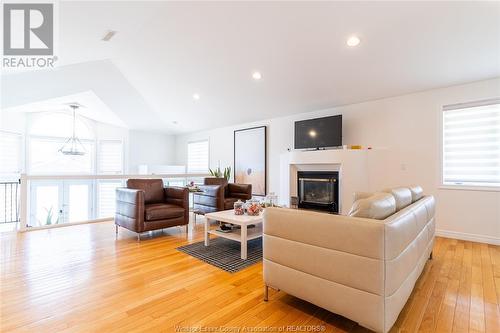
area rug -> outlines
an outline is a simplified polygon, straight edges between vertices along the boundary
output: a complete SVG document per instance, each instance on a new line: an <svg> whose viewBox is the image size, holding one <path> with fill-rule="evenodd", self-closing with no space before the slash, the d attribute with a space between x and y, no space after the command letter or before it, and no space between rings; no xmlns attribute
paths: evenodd
<svg viewBox="0 0 500 333"><path fill-rule="evenodd" d="M262 261L262 238L259 238L248 241L247 250L247 260L242 260L240 257L240 243L238 242L219 237L217 238L210 239L210 245L206 248L203 241L179 247L178 250L219 268L228 272L233 273L237 272L245 268Z"/></svg>

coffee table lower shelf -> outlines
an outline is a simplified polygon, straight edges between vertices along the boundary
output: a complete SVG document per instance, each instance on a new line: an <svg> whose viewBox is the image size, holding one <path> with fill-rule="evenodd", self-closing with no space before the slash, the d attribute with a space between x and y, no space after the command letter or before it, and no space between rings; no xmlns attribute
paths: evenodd
<svg viewBox="0 0 500 333"><path fill-rule="evenodd" d="M204 232L205 236L205 246L210 246L210 235L214 235L235 241L241 242L241 259L246 260L247 258L247 243L248 241L262 236L262 216L235 215L233 210L228 210L224 211L214 212L205 214ZM240 226L240 229L235 229L228 233L220 232L210 228L210 221L218 221ZM248 228L251 224L255 227Z"/></svg>
<svg viewBox="0 0 500 333"><path fill-rule="evenodd" d="M228 233L221 232L214 229L207 232L210 234L240 242L241 240L241 229L234 230ZM258 238L262 236L262 228L261 226L257 226L254 228L248 228L247 231L247 241Z"/></svg>

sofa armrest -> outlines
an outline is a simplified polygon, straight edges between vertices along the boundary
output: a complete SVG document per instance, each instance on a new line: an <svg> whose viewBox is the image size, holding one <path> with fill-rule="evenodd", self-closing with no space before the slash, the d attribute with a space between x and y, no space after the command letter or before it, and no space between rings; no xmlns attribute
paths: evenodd
<svg viewBox="0 0 500 333"><path fill-rule="evenodd" d="M224 191L225 185L199 185L199 189L203 192L203 195L211 196L215 197L219 197L224 195Z"/></svg>
<svg viewBox="0 0 500 333"><path fill-rule="evenodd" d="M318 301L324 305L322 300L328 299L329 290L339 290L347 287L356 290L353 294L368 293L373 301L384 295L384 224L380 221L293 209L265 208L263 227L263 274L266 285L277 288L314 303ZM310 286L319 283L324 287L322 292L318 292L318 286ZM302 285L291 282L295 279L302 279ZM345 308L334 308L342 313Z"/></svg>
<svg viewBox="0 0 500 333"><path fill-rule="evenodd" d="M165 200L166 203L173 204L184 208L184 220L185 224L189 224L189 189L182 187L173 187L169 186L164 188Z"/></svg>
<svg viewBox="0 0 500 333"><path fill-rule="evenodd" d="M276 237L327 249L348 253L369 258L384 260L384 222L376 220L329 214L294 209L276 208L269 207L265 209L264 218L264 234L272 237Z"/></svg>
<svg viewBox="0 0 500 333"><path fill-rule="evenodd" d="M117 203L127 203L135 205L139 205L140 204L144 205L144 196L145 194L144 190L135 189L123 188L116 188L116 199Z"/></svg>
<svg viewBox="0 0 500 333"><path fill-rule="evenodd" d="M215 208L219 211L224 210L224 205L225 191L227 184L222 184L224 185L201 185L200 184L199 189L204 192L199 194L201 195L212 197L215 199Z"/></svg>
<svg viewBox="0 0 500 333"><path fill-rule="evenodd" d="M229 183L228 186L228 196L233 198L237 198L243 200L247 200L251 199L252 195L252 185L250 184L243 184Z"/></svg>
<svg viewBox="0 0 500 333"><path fill-rule="evenodd" d="M143 190L124 188L116 188L116 200L115 223L116 224L135 232L143 232L145 201L145 193Z"/></svg>

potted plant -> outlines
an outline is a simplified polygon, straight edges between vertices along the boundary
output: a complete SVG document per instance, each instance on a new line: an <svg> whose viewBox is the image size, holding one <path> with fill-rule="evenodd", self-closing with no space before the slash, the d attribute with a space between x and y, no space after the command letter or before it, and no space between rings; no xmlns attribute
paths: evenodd
<svg viewBox="0 0 500 333"><path fill-rule="evenodd" d="M218 168L212 170L212 169L209 168L209 172L213 177L220 178L224 178L229 181L229 180L231 176L231 167L229 166L230 167L225 167L223 171L222 171L220 167L216 167Z"/></svg>

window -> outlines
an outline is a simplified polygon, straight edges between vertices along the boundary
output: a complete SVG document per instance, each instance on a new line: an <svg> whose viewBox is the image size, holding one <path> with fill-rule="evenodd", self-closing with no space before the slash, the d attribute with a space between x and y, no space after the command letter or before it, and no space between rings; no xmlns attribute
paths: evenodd
<svg viewBox="0 0 500 333"><path fill-rule="evenodd" d="M30 149L29 161L30 173L35 174L91 174L94 172L93 163L93 157L95 153L94 148L94 142L90 141L82 141L84 147L87 153L85 155L75 156L63 155L58 150L64 143L66 139L60 138L47 138L31 137L30 140L29 151Z"/></svg>
<svg viewBox="0 0 500 333"><path fill-rule="evenodd" d="M94 134L87 121L77 116L75 123L75 131L76 135L81 141L85 149L86 154L79 156L62 155L59 151L66 141L68 137L72 135L73 125L73 118L71 114L62 112L43 112L32 115L30 124L29 133L28 149L29 153L28 160L28 172L31 174L92 174L95 170L94 164L95 156L95 145Z"/></svg>
<svg viewBox="0 0 500 333"><path fill-rule="evenodd" d="M6 175L11 175L20 174L22 167L22 135L5 131L0 131L0 174Z"/></svg>
<svg viewBox="0 0 500 333"><path fill-rule="evenodd" d="M121 180L100 180L98 183L98 211L97 218L105 218L114 217L115 211L115 205L116 201L115 198L115 194L116 188L124 186Z"/></svg>
<svg viewBox="0 0 500 333"><path fill-rule="evenodd" d="M209 166L209 141L207 140L202 141L192 142L188 143L188 154L187 173L204 173L208 172Z"/></svg>
<svg viewBox="0 0 500 333"><path fill-rule="evenodd" d="M99 174L123 174L123 145L121 141L109 140L101 140L99 143L99 151L97 159L99 164L98 171Z"/></svg>
<svg viewBox="0 0 500 333"><path fill-rule="evenodd" d="M485 186L500 187L500 99L472 103L444 106L442 116L443 148L443 162L442 175L443 185Z"/></svg>

